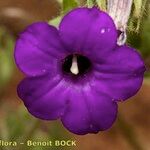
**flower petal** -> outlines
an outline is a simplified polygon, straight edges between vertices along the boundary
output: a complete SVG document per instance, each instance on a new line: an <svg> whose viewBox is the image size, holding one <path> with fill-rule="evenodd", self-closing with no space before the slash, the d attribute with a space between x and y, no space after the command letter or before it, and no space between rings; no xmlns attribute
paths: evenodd
<svg viewBox="0 0 150 150"><path fill-rule="evenodd" d="M67 93L66 95L67 89L68 89L63 80L59 75L55 76L52 80L51 77L49 75L45 75L47 76L27 78L22 81L18 87L18 94L19 96L23 101L29 112L36 117L41 119L48 120L56 119L60 117L63 113L64 112L65 102L67 99ZM59 97L58 95L59 93Z"/></svg>
<svg viewBox="0 0 150 150"><path fill-rule="evenodd" d="M83 135L89 133L96 133L102 130L105 130L111 127L116 118L117 112L117 105L116 103L111 101L111 100L108 96L92 91L90 87L86 87L87 89L88 90L84 90L83 93L78 92L72 93L70 96L70 100L68 104L68 106L64 114L64 116L62 116L62 122L65 127L72 132L76 134Z"/></svg>
<svg viewBox="0 0 150 150"><path fill-rule="evenodd" d="M69 13L65 16L60 24L60 35L64 44L68 48L70 52L73 52L84 53L84 55L88 55L94 59L98 56L101 55L107 51L111 51L115 45L117 40L117 31L113 22L113 21L110 16L106 13L101 11L98 8L95 7L91 8L79 8L75 9Z"/></svg>
<svg viewBox="0 0 150 150"><path fill-rule="evenodd" d="M99 84L99 91L102 91L106 93L110 96L111 96L113 100L117 100L117 101L121 100L125 100L132 96L136 94L142 85L145 68L144 63L141 57L136 50L126 46L120 46L122 47L117 46L113 53L108 56L105 61L94 65L95 67L95 79ZM93 79L93 86L95 86L94 83L95 82Z"/></svg>
<svg viewBox="0 0 150 150"><path fill-rule="evenodd" d="M16 43L15 52L15 59L16 63L21 70L26 74L30 76L33 76L40 75L46 72L47 71L51 71L49 70L54 69L57 64L57 59L63 58L64 56L65 51L62 46L59 39L59 35L57 30L55 27L51 26L44 22L39 22L31 25L22 33Z"/></svg>

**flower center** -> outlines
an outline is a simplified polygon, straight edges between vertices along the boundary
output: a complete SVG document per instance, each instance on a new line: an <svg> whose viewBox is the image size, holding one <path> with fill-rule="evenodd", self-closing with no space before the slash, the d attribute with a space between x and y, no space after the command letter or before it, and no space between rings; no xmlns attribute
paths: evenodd
<svg viewBox="0 0 150 150"><path fill-rule="evenodd" d="M91 67L91 63L89 59L86 57L82 55L76 54L72 54L74 55L70 55L65 58L63 62L62 69L65 73L74 75L78 76L76 75L82 75L88 72Z"/></svg>

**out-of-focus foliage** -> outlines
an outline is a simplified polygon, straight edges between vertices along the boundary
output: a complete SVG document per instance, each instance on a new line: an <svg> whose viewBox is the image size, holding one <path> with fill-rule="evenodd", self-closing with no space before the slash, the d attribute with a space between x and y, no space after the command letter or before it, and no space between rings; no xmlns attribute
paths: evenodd
<svg viewBox="0 0 150 150"><path fill-rule="evenodd" d="M105 0L96 0L97 4L101 9L102 10L106 11L107 7L106 9L107 6L106 5L107 1Z"/></svg>
<svg viewBox="0 0 150 150"><path fill-rule="evenodd" d="M136 32L129 31L128 34L128 43L132 45L134 47L141 51L141 52L144 57L149 57L150 55L150 9L149 11L150 6L150 4L145 11L145 14L143 18L142 17L141 27L139 31L139 32L136 33Z"/></svg>
<svg viewBox="0 0 150 150"><path fill-rule="evenodd" d="M8 33L4 27L0 27L0 87L2 86L10 80L8 79L10 79L13 72L13 66L14 68L13 61L13 54L14 40L12 36L11 37L9 33Z"/></svg>
<svg viewBox="0 0 150 150"><path fill-rule="evenodd" d="M142 52L145 57L148 56L150 56L150 9L148 13L147 19L144 20L142 24L143 26L142 30L141 33L142 31L141 36L141 48Z"/></svg>
<svg viewBox="0 0 150 150"><path fill-rule="evenodd" d="M54 26L57 27L58 27L60 22L62 18L62 16L59 16L49 21L49 24Z"/></svg>
<svg viewBox="0 0 150 150"><path fill-rule="evenodd" d="M63 12L65 13L78 6L78 4L76 0L63 0Z"/></svg>
<svg viewBox="0 0 150 150"><path fill-rule="evenodd" d="M93 7L94 5L95 4L93 0L87 0L86 6L87 5L89 7Z"/></svg>
<svg viewBox="0 0 150 150"><path fill-rule="evenodd" d="M52 19L52 20L49 21L49 24L54 25L52 26L58 27L61 20L64 15L68 12L74 8L75 8L79 6L79 4L77 0L58 0L58 1L62 7L61 8L60 12L60 16L57 17Z"/></svg>
<svg viewBox="0 0 150 150"><path fill-rule="evenodd" d="M19 105L15 112L13 112L11 107L4 104L2 104L4 105L0 108L5 110L5 117L2 117L1 119L0 130L0 139L2 139L6 141L14 141L27 143L25 142L29 140L36 141L52 141L54 144L55 140L70 140L71 138L67 132L63 132L61 131L63 127L59 121L55 122L45 122L35 118L29 114L22 104L20 107ZM42 146L36 146L35 148L33 147L28 148L26 144L22 145L20 145L15 149L20 150L25 150L29 149L36 150L48 150L52 148L53 150L57 149L58 150L60 147L58 146L48 147L48 146L43 148ZM61 150L67 150L68 148L64 146L64 147L61 146Z"/></svg>

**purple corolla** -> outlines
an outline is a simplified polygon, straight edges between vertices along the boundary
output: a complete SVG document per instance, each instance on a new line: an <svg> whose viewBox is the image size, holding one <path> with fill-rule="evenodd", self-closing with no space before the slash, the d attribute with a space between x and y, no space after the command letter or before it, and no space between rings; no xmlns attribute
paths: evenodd
<svg viewBox="0 0 150 150"><path fill-rule="evenodd" d="M97 8L93 7L94 8L77 8L68 13L62 20L58 29L45 22L40 22L30 25L20 36L16 43L15 52L15 61L19 68L28 76L22 81L18 87L18 95L23 101L29 112L35 117L46 120L51 120L60 119L65 127L70 131L76 134L96 133L103 130L110 128L115 120L117 115L117 101L123 101L136 94L140 88L142 84L145 67L142 58L136 50L126 45L120 46L117 45L118 32L111 17L106 13L101 11Z"/></svg>

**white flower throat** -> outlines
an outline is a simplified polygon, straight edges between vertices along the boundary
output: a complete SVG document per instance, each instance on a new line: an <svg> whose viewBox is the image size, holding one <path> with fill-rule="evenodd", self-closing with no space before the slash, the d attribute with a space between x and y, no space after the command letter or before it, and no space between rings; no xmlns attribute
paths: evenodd
<svg viewBox="0 0 150 150"><path fill-rule="evenodd" d="M85 56L78 54L71 54L73 55L69 55L65 58L64 59L62 65L62 71L66 74L76 76L82 75L88 72L89 72L89 69L90 71L92 65L90 60Z"/></svg>
<svg viewBox="0 0 150 150"><path fill-rule="evenodd" d="M77 56L73 55L72 62L72 64L70 70L72 74L77 75L79 74L78 62L77 61Z"/></svg>

